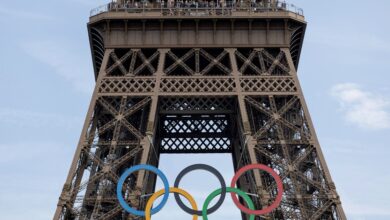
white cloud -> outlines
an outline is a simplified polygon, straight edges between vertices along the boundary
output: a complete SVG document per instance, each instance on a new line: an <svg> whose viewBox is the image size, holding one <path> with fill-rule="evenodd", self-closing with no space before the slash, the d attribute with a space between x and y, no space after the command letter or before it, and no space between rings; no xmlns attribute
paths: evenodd
<svg viewBox="0 0 390 220"><path fill-rule="evenodd" d="M389 108L390 102L382 96L378 94L374 94L368 91L363 90L359 85L352 83L343 83L334 86L331 91L333 96L340 102L341 110L344 114L346 120L351 123L357 125L362 128L371 129L383 129L390 128L390 115Z"/></svg>
<svg viewBox="0 0 390 220"><path fill-rule="evenodd" d="M34 41L28 42L21 44L21 48L29 55L41 62L51 67L55 73L59 75L72 84L77 90L87 94L91 93L93 86L93 69L91 65L91 61L87 55L87 52L83 53L75 45L58 40L59 41L51 41L38 40Z"/></svg>

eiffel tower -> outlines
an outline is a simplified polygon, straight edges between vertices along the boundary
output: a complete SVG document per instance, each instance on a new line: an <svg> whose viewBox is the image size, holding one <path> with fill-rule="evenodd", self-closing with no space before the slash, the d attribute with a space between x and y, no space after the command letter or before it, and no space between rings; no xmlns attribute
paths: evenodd
<svg viewBox="0 0 390 220"><path fill-rule="evenodd" d="M121 175L127 168L139 164L158 165L160 154L181 153L231 153L235 170L249 164L264 164L277 171L283 182L284 194L281 204L270 213L256 219L299 219L342 220L346 219L341 203L319 144L297 76L297 71L306 25L302 9L288 3L274 0L202 1L157 0L152 2L134 0L128 1L118 0L102 6L91 11L88 29L96 84L78 145L54 215L54 220L65 219L143 219L128 213L120 206L116 197L116 186ZM257 170L246 174L237 182L241 190L260 196L253 201L257 209L268 206L277 194L276 185L271 175ZM143 211L147 199L141 195L153 193L157 175L147 171L139 171L127 179L123 190L128 204ZM241 218L248 219L244 213Z"/></svg>

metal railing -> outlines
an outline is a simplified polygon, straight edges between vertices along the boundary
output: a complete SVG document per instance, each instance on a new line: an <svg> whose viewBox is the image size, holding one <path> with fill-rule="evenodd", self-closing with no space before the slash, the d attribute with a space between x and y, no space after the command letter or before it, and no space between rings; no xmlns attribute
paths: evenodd
<svg viewBox="0 0 390 220"><path fill-rule="evenodd" d="M243 0L235 2L231 1L223 2L187 2L185 3L177 1L173 3L168 3L164 1L151 3L146 1L140 2L120 4L114 2L100 6L90 11L90 17L95 16L105 12L116 12L139 13L147 13L152 12L159 13L163 16L177 16L181 15L192 16L201 16L224 15L231 15L236 12L259 13L265 13L279 11L293 12L295 14L303 16L304 14L302 9L292 4L287 3L284 1L278 1L274 4L262 2L258 3L253 0L250 2L244 2Z"/></svg>

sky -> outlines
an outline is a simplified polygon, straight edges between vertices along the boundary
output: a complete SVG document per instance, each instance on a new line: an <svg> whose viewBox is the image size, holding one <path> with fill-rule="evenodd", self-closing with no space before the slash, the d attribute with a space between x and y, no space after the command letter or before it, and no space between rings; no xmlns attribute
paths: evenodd
<svg viewBox="0 0 390 220"><path fill-rule="evenodd" d="M0 220L46 220L52 217L78 141L91 96L94 82L86 24L91 9L107 2L107 0L27 1L0 1L0 142ZM389 12L390 0L365 1L361 0L325 1L291 0L290 2L304 9L308 26L298 72L305 96L325 157L348 217L353 220L381 220L390 219L390 202L389 197L390 173L388 169L390 154L388 140L390 129L390 44ZM233 173L230 155L203 155L180 158L176 155L162 155L160 166L172 183L177 174L185 165L201 162L216 166L223 174L228 183ZM197 202L218 186L218 181L209 174L198 171L183 179L182 186L196 196ZM239 213L230 200L226 198L226 202L211 219L236 219ZM170 214L175 213L183 219L189 218L171 199L165 209L156 215L154 219L169 219ZM191 183L192 178L207 179L211 181L197 184Z"/></svg>

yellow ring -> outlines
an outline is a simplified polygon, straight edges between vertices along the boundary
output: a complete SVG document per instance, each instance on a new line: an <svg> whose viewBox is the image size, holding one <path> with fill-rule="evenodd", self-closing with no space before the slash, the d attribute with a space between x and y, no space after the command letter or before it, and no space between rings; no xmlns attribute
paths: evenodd
<svg viewBox="0 0 390 220"><path fill-rule="evenodd" d="M163 189L154 193L149 199L146 205L145 210L145 220L151 220L151 209L153 204L156 199L165 193L165 190ZM178 188L172 187L170 187L169 190L170 193L179 193L179 194L184 196L190 203L192 207L194 210L198 210L197 205L194 199L190 194L183 190ZM197 220L198 218L198 216L197 215L193 215L193 220Z"/></svg>

